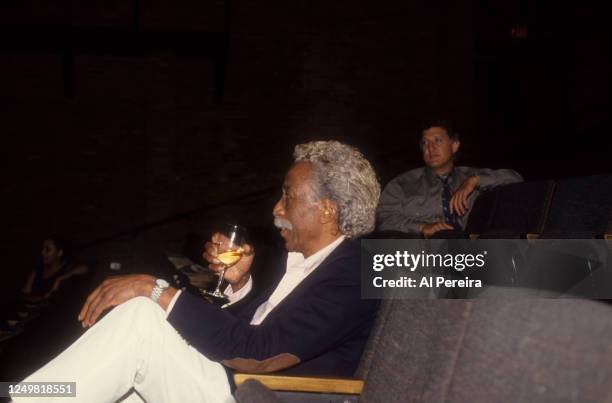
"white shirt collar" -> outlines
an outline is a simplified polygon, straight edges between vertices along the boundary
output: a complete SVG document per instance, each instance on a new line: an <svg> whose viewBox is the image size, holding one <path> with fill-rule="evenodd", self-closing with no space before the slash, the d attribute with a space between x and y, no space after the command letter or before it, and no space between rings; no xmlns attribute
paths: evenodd
<svg viewBox="0 0 612 403"><path fill-rule="evenodd" d="M343 234L334 241L307 258L304 258L303 254L299 252L289 252L287 262L287 272L289 272L301 270L304 275L308 274L322 263L341 242L346 238Z"/></svg>
<svg viewBox="0 0 612 403"><path fill-rule="evenodd" d="M256 311L250 323L253 325L260 325L270 312L279 304L310 274L323 262L344 239L344 236L340 236L334 241L306 259L304 257L302 253L292 252L288 253L286 272L274 291L270 296L268 300L261 304Z"/></svg>

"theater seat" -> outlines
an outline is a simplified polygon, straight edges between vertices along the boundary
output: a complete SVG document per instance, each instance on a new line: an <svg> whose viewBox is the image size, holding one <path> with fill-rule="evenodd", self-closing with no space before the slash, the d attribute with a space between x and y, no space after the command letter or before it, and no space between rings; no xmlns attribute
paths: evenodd
<svg viewBox="0 0 612 403"><path fill-rule="evenodd" d="M542 232L544 237L551 238L569 238L580 239L597 237L612 232L612 175L598 175L594 176L564 179L557 182L552 204L544 227Z"/></svg>
<svg viewBox="0 0 612 403"><path fill-rule="evenodd" d="M555 185L553 181L531 181L500 186L497 190L497 196L494 210L487 227L481 233L480 238L495 239L503 238L512 239L525 237L529 233L541 233L543 229L550 206Z"/></svg>
<svg viewBox="0 0 612 403"><path fill-rule="evenodd" d="M531 295L525 290L490 288L485 298L474 300L392 300L379 326L369 368L363 375L363 388L359 402L491 402L495 401L532 402L550 402L569 401L592 402L612 401L610 387L612 380L612 345L608 337L612 332L612 307L598 302L574 299L563 300L523 298ZM269 390L251 382L239 385L236 396L238 402L269 402L276 398ZM345 401L330 399L328 394L312 394L310 399L325 396L326 401Z"/></svg>
<svg viewBox="0 0 612 403"><path fill-rule="evenodd" d="M435 234L434 239L456 239L467 238L474 235L484 239L516 239L523 238L529 233L538 233L542 232L551 202L555 185L553 181L529 181L501 186L481 193L474 203L464 231L441 231Z"/></svg>
<svg viewBox="0 0 612 403"><path fill-rule="evenodd" d="M563 249L543 248L536 244L531 245L528 258L530 270L524 285L530 286L534 281L537 285L544 283L555 286L556 291L594 298L606 298L610 296L609 285L612 281L612 271L609 265L604 264L607 259L602 257L610 254L609 248L604 241L585 242L581 241L604 237L612 232L612 175L597 175L593 176L563 179L557 182L550 209L542 233L537 237L548 240L563 239Z"/></svg>
<svg viewBox="0 0 612 403"><path fill-rule="evenodd" d="M466 224L465 231L466 234L482 234L488 230L494 211L498 193L498 188L494 188L489 190L481 192L475 200Z"/></svg>

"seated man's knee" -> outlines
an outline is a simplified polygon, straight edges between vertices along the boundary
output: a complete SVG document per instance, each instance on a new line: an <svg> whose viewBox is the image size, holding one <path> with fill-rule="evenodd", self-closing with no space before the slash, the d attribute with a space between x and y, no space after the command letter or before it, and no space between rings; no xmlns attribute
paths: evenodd
<svg viewBox="0 0 612 403"><path fill-rule="evenodd" d="M119 312L123 312L126 314L132 314L137 317L145 317L149 315L153 315L158 316L163 310L157 303L153 302L150 298L140 296L131 299L116 307L115 310Z"/></svg>

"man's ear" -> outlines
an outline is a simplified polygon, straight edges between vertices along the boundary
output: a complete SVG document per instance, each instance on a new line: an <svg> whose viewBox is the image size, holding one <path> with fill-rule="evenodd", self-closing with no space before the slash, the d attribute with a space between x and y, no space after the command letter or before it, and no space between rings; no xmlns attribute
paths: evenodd
<svg viewBox="0 0 612 403"><path fill-rule="evenodd" d="M321 223L323 224L331 222L337 222L337 207L336 203L328 199L324 199L320 205L321 213L320 218L321 216Z"/></svg>
<svg viewBox="0 0 612 403"><path fill-rule="evenodd" d="M452 149L452 153L455 154L459 150L460 146L460 141L458 140L454 140L451 145Z"/></svg>

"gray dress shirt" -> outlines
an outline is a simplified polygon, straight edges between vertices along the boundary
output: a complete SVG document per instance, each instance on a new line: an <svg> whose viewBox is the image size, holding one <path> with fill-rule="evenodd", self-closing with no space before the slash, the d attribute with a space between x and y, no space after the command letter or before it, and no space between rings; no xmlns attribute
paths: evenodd
<svg viewBox="0 0 612 403"><path fill-rule="evenodd" d="M422 167L404 173L392 180L385 188L381 195L377 213L377 229L381 231L388 230L393 230L411 233L419 233L423 224L445 221L442 205L442 196L443 184L439 177L428 167ZM479 187L473 192L468 201L468 210L465 215L458 217L459 224L464 228L474 202L480 190L511 183L522 181L522 177L515 171L503 169L497 170L472 168L468 167L456 167L449 175L449 183L453 194L457 189L468 177L476 175L480 177Z"/></svg>

